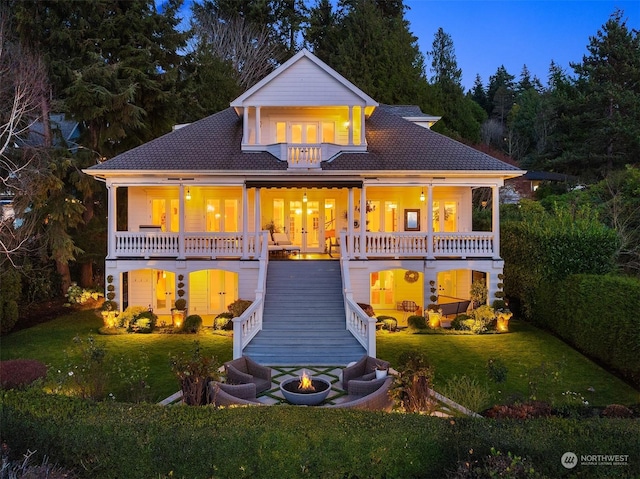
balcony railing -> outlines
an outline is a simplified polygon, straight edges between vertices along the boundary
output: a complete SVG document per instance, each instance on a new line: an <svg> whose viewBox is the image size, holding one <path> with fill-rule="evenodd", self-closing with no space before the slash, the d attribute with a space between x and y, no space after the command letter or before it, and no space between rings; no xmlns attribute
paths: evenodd
<svg viewBox="0 0 640 479"><path fill-rule="evenodd" d="M450 258L497 257L495 235L491 232L437 233L417 232L405 232L365 233L364 250L361 244L361 235L356 231L351 238L343 231L341 235L341 256L349 258L378 258L401 257L432 258L445 257ZM220 257L260 257L265 236L260 233L251 232L246 235L246 246L244 242L245 235L240 232L193 233L139 232L116 232L112 258L134 258L173 257L178 258L201 257L215 258Z"/></svg>
<svg viewBox="0 0 640 479"><path fill-rule="evenodd" d="M292 145L290 144L286 146L287 150L286 158L287 158L289 168L303 168L307 169L312 168L320 168L320 164L322 160L322 146L318 144L298 144Z"/></svg>

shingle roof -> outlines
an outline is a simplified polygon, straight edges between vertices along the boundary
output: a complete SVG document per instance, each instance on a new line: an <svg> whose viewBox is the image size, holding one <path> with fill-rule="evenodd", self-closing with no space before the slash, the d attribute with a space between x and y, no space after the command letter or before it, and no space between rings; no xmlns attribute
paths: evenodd
<svg viewBox="0 0 640 479"><path fill-rule="evenodd" d="M241 152L242 120L231 107L224 110L119 155L89 169L94 170L156 170L193 172L200 171L287 170L287 162L279 160L267 152ZM483 170L488 171L520 171L517 167L505 163L445 136L407 121L383 108L377 108L366 122L366 137L369 150L365 153L344 153L322 164L323 170L334 171L426 170L443 171Z"/></svg>

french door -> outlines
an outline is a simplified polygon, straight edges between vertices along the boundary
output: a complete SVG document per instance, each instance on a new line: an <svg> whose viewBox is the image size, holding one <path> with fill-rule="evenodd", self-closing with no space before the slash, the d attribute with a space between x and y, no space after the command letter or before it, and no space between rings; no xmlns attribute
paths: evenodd
<svg viewBox="0 0 640 479"><path fill-rule="evenodd" d="M324 216L320 206L324 206L324 200L316 200L294 200L289 202L289 217L287 233L292 244L299 246L302 253L309 252L324 252L325 247L324 234Z"/></svg>

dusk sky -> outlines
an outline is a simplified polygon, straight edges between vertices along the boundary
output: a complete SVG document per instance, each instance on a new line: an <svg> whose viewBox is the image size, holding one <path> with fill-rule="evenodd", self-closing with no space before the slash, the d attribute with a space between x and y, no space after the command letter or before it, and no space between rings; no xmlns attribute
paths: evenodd
<svg viewBox="0 0 640 479"><path fill-rule="evenodd" d="M546 85L549 68L552 59L566 71L573 74L569 62L580 62L587 51L590 36L595 36L617 8L624 12L628 28L640 30L640 1L614 0L531 0L404 0L409 9L405 15L410 24L412 33L418 38L421 52L425 54L432 49L434 36L440 26L452 37L458 64L463 74L463 85L467 90L473 86L476 74L480 74L484 86L500 65L504 65L508 72L518 80L524 64ZM430 78L430 59L427 59L427 73Z"/></svg>

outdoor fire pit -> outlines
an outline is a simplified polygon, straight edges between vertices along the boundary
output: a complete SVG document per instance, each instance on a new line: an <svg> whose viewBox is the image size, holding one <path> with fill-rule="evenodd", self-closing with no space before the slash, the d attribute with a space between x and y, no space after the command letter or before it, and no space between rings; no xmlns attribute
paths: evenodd
<svg viewBox="0 0 640 479"><path fill-rule="evenodd" d="M302 377L298 378L291 378L284 381L280 384L280 388L285 398L290 404L299 405L316 405L321 403L329 394L331 386L330 382L321 378L313 378L304 371Z"/></svg>

